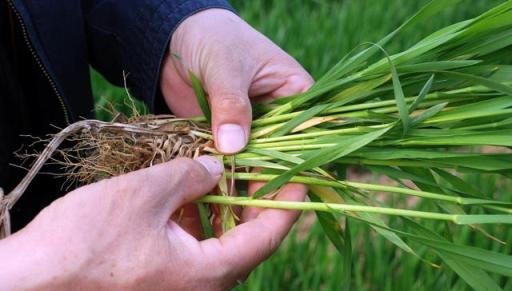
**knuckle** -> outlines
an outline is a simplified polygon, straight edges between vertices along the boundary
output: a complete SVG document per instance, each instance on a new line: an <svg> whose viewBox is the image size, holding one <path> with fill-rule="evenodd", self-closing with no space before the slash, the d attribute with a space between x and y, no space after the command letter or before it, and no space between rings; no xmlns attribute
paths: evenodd
<svg viewBox="0 0 512 291"><path fill-rule="evenodd" d="M172 161L173 167L170 167L171 172L172 171L176 171L176 169L185 169L192 168L194 163L192 159L183 157L180 157L176 158Z"/></svg>
<svg viewBox="0 0 512 291"><path fill-rule="evenodd" d="M121 195L122 196L127 195L130 193L136 193L140 192L142 185L139 181L138 176L145 176L145 171L139 171L136 176L133 172L127 175L118 176L108 179L103 180L99 182L98 186L100 189L104 189L109 190L105 192L111 193L115 196Z"/></svg>
<svg viewBox="0 0 512 291"><path fill-rule="evenodd" d="M184 181L188 183L192 182L193 183L204 181L206 175L204 169L195 161L191 159L187 158L179 158L175 160L178 166L178 167L173 168L174 173L173 171L172 175L176 175L178 181Z"/></svg>
<svg viewBox="0 0 512 291"><path fill-rule="evenodd" d="M232 112L236 112L240 111L245 112L250 106L250 102L248 98L244 98L242 94L230 93L226 93L228 94L222 94L217 98L218 102L217 103L221 110L228 110Z"/></svg>
<svg viewBox="0 0 512 291"><path fill-rule="evenodd" d="M270 234L268 239L267 240L267 244L268 256L269 256L273 253L279 248L280 244L280 240L276 235L272 234Z"/></svg>
<svg viewBox="0 0 512 291"><path fill-rule="evenodd" d="M276 251L279 247L281 243L281 240L279 234L271 228L267 226L263 225L261 231L264 238L264 240L262 244L262 254L263 258L267 258L268 257Z"/></svg>

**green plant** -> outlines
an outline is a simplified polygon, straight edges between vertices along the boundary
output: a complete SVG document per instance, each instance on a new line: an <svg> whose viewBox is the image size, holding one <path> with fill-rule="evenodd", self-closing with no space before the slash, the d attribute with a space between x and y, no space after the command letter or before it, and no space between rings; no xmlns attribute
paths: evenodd
<svg viewBox="0 0 512 291"><path fill-rule="evenodd" d="M323 211L318 218L327 235L342 254L343 278L339 281L347 289L360 283L350 281L352 265L352 230L367 226L421 262L435 267L450 268L476 290L493 290L509 286L503 278L510 277L512 263L508 246L500 246L500 241L507 241L506 227L495 222L510 222L510 194L484 191L479 181L461 180L461 174L492 176L497 183L510 177L510 102L510 64L511 22L510 1L478 17L445 28L400 53L379 59L387 50L394 51L391 39L408 34L457 1L433 1L417 15L378 43L358 47L330 71L307 93L282 99L256 108L258 116L254 123L252 140L245 152L236 156L234 163L237 168L258 166L266 169L261 175L241 172L226 173L226 179L271 180L257 195L273 191L289 179L312 184L311 203L295 204L280 204L267 199L237 198L226 196L207 196L202 202L253 205ZM372 171L389 177L400 186L392 187L365 183L344 182L346 166L361 165ZM309 57L310 62L317 63L316 72L321 71L330 62ZM480 236L479 243L462 239L471 235ZM485 146L492 146L496 153L483 152ZM223 157L227 167L233 164L231 158ZM212 139L202 131L195 131L196 135ZM461 242L467 242L479 248L464 247ZM452 222L468 225L464 227L454 226ZM491 246L482 240L496 243Z"/></svg>
<svg viewBox="0 0 512 291"><path fill-rule="evenodd" d="M483 173L509 179L512 159L506 148L512 145L510 118L512 100L510 56L509 52L512 41L512 2L508 1L475 18L448 26L428 36L403 52L388 56L383 47L396 35L428 19L455 1L432 1L404 24L380 41L355 50L330 70L306 93L281 99L255 109L258 115L253 124L251 140L244 152L235 156L235 167L258 167L266 169L261 173L226 172L226 179L270 181L251 197L205 196L200 202L223 204L323 211L318 218L327 235L346 259L351 256L349 222L355 220L364 223L406 252L419 257L414 245L426 246L472 287L479 290L500 290L499 286L486 272L512 276L512 258L507 255L457 244L455 238L440 235L411 218L432 219L467 225L475 231L494 239L480 224L512 223L510 203L500 197L484 196L477 185L460 179L460 173ZM363 165L398 182L402 186L396 187L343 181L343 176L346 165ZM262 199L288 181L310 184L312 202L296 203ZM376 192L420 197L421 201L413 211L407 207L411 199L403 198L376 199ZM390 227L385 218L377 214L401 216L399 227ZM412 181L418 189L411 189L402 184L404 180ZM498 153L482 152L482 146L492 146ZM344 225L340 225L336 217L340 212L345 216ZM349 273L351 261L347 259L344 264L345 273ZM212 139L203 132L193 132L199 136ZM226 165L233 165L232 159L224 158ZM350 275L343 281L350 287ZM375 58L380 52L386 56L381 59Z"/></svg>

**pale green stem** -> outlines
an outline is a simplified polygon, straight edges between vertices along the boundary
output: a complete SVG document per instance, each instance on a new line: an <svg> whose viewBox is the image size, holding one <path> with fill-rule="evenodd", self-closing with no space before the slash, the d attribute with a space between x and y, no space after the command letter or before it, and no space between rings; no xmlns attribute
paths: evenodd
<svg viewBox="0 0 512 291"><path fill-rule="evenodd" d="M378 125L372 126L362 127L360 126L351 128L333 129L313 132L285 135L287 136L264 138L259 138L251 140L251 144L255 144L293 140L304 139L332 135L348 133L361 133L366 132L370 130L380 129L388 127L393 124L389 123L387 124Z"/></svg>
<svg viewBox="0 0 512 291"><path fill-rule="evenodd" d="M383 165L388 166L411 167L434 167L443 168L452 167L451 165L439 163L437 162L417 160L400 159L384 160L377 160L358 158L351 158L349 154L349 156L342 158L336 160L335 163L357 165ZM237 160L250 160L265 161L274 160L274 158L269 156L264 156L252 153L242 153L236 155ZM300 154L289 153L289 155L300 156ZM229 166L229 160L225 163Z"/></svg>
<svg viewBox="0 0 512 291"><path fill-rule="evenodd" d="M311 177L301 176L294 176L288 181L290 182L331 187L345 189L349 187L365 190L379 192L393 193L445 201L465 205L494 204L500 204L509 205L509 203L499 201L453 196L445 195L437 193L415 190L407 188L403 188L390 186L361 183L347 181L329 180ZM254 173L234 173L234 178L240 180L265 181L269 181L277 177L278 175ZM232 177L232 173L226 173L226 177Z"/></svg>
<svg viewBox="0 0 512 291"><path fill-rule="evenodd" d="M452 166L436 162L408 159L403 159L381 160L376 160L360 158L355 158L345 157L339 159L335 161L336 163L358 165L383 165L388 166L411 167L436 167L443 168L450 167Z"/></svg>
<svg viewBox="0 0 512 291"><path fill-rule="evenodd" d="M330 212L334 211L349 212L361 212L391 215L444 220L455 222L456 215L449 214L428 212L409 210L389 208L369 206L333 203L313 202L305 202L283 201L263 199L256 199L245 197L236 197L226 196L208 195L199 199L198 202L207 203L221 204L245 206L254 207L283 209L294 210L317 211L321 211Z"/></svg>
<svg viewBox="0 0 512 291"><path fill-rule="evenodd" d="M501 121L483 124L472 126L462 127L458 129L462 130L476 130L488 128L497 128L506 125L511 125L512 123L512 118L509 118Z"/></svg>
<svg viewBox="0 0 512 291"><path fill-rule="evenodd" d="M258 127L258 121L263 119L258 119L253 122L253 129L251 136L251 140L256 140L261 139L260 137L268 135L276 131L285 125L284 121L280 123L272 124ZM351 118L372 118L367 110L357 111L345 113L341 113L328 115L318 115L318 117L326 118L326 122L335 120L344 121ZM374 113L384 114L397 113L397 106L390 106L392 107L378 108L372 111ZM428 107L439 104L439 101L423 102L419 108L424 107ZM459 98L457 99L452 99L451 101L452 103L460 100L467 101L467 98ZM340 124L340 126L344 126L346 124ZM330 131L324 130L325 133Z"/></svg>
<svg viewBox="0 0 512 291"><path fill-rule="evenodd" d="M267 147L259 147L257 148L262 148L270 150L281 151L285 152L288 151L298 151L315 149L319 149L327 147L329 147L337 145L337 143L321 143L323 144L319 144L291 145L287 146ZM249 146L248 146L249 149L255 147Z"/></svg>
<svg viewBox="0 0 512 291"><path fill-rule="evenodd" d="M387 100L376 102L342 106L326 110L318 116L329 117L362 117L368 109L375 109L374 112L383 113L388 113L397 112L397 108L395 104L396 100ZM298 111L290 113L257 119L253 121L253 127L259 127L280 122L288 121L305 111ZM418 108L424 108L441 103L444 101L450 101L450 103L461 101L467 101L469 97L463 97L445 96L431 100L425 101L418 106ZM405 102L411 103L417 97L407 97Z"/></svg>
<svg viewBox="0 0 512 291"><path fill-rule="evenodd" d="M429 103L425 102L419 106L420 108L438 103L441 101L452 100L456 101L467 99L467 97L458 98L455 94L479 93L485 90L484 92L489 92L490 90L482 86L475 86L444 92L435 92L427 95L424 101L430 101ZM395 105L396 100L385 100L383 101L371 102L359 104L339 106L339 107L328 109L323 113L327 114L369 109L388 106L391 105ZM254 126L259 126L289 120L303 112L304 111L297 111L295 112L282 114L263 118L264 119L255 120L253 123ZM417 97L415 96L405 98L407 103L412 103ZM472 97L478 97L477 95Z"/></svg>
<svg viewBox="0 0 512 291"><path fill-rule="evenodd" d="M490 205L485 205L482 207L489 209L506 213L511 214L512 214L512 209L498 206Z"/></svg>
<svg viewBox="0 0 512 291"><path fill-rule="evenodd" d="M277 200L256 199L245 197L217 196L208 195L199 199L197 202L230 205L235 205L253 207L281 209L294 210L331 212L335 211L343 213L352 212L359 212L398 216L402 216L427 219L450 221L456 224L500 223L512 223L512 215L463 215L439 213L400 209L348 204L313 202L275 201Z"/></svg>
<svg viewBox="0 0 512 291"><path fill-rule="evenodd" d="M470 115L466 113L466 116L460 117L462 116L456 114L452 116L448 115L449 116L444 116L434 117L423 122L425 124L436 124L444 122L450 122L457 121L463 119L464 119L487 117L505 115L509 115L512 113L512 109L503 109L499 111L487 112L476 112Z"/></svg>

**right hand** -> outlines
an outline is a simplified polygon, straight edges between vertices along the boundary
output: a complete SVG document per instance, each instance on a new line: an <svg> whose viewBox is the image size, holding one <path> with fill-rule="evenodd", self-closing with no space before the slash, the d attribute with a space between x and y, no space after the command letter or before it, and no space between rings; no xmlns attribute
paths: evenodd
<svg viewBox="0 0 512 291"><path fill-rule="evenodd" d="M238 280L243 280L249 272L276 250L298 216L296 211L268 209L263 210L245 209L243 223L218 238L198 241L170 219L171 215L184 204L192 202L212 189L220 179L223 168L219 162L211 157L204 156L193 160L183 158L82 187L57 200L45 209L25 228L0 242L0 290L213 290L226 289L234 286ZM303 200L306 192L304 185L291 184L283 188L276 199Z"/></svg>

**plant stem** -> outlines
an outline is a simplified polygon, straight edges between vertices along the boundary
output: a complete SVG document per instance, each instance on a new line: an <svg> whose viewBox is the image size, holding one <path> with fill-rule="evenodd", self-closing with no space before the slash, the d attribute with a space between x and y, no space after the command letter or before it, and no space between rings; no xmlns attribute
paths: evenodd
<svg viewBox="0 0 512 291"><path fill-rule="evenodd" d="M285 141L292 140L299 140L309 138L319 137L347 133L359 133L366 132L370 130L380 129L388 127L392 125L390 122L386 124L370 126L366 126L364 127L360 126L349 128L334 129L314 132L295 134L278 137L263 138L259 138L251 140L251 144L257 144L275 142Z"/></svg>
<svg viewBox="0 0 512 291"><path fill-rule="evenodd" d="M435 104L441 103L448 100L452 101L459 101L469 99L465 97L461 98L455 95L464 93L473 92L470 90L478 87L469 87L464 89L449 91L445 93L441 92L430 93L426 98L429 102L422 103L419 108L426 107ZM366 110L374 108L384 107L395 104L395 100L383 100L385 101L367 102L369 103L356 104L341 106L325 110L324 114L328 114L345 112ZM256 127L289 120L301 114L304 111L298 111L290 113L282 114L254 120L252 125ZM411 103L415 100L416 96L405 98L406 102ZM396 110L396 106L391 107ZM478 97L477 95L472 97ZM489 91L486 87L487 91Z"/></svg>
<svg viewBox="0 0 512 291"><path fill-rule="evenodd" d="M428 212L409 210L389 208L369 206L333 203L313 202L305 202L283 201L260 199L255 199L244 197L234 197L224 196L208 195L199 199L198 201L204 203L209 203L235 205L243 206L269 208L295 210L312 211L318 211L331 212L333 211L348 212L346 211L373 213L400 216L445 220L455 222L455 215L449 214Z"/></svg>
<svg viewBox="0 0 512 291"><path fill-rule="evenodd" d="M292 182L312 185L327 186L344 189L351 187L371 191L379 192L394 193L431 199L446 201L463 205L496 204L511 205L508 203L499 201L452 196L429 192L397 187L362 183L345 181L329 180L312 177L300 176L294 176L288 181ZM233 177L239 180L264 181L269 181L279 176L278 175L254 173L225 173L229 177Z"/></svg>
<svg viewBox="0 0 512 291"><path fill-rule="evenodd" d="M450 221L457 224L499 223L512 223L512 215L459 215L429 212L401 209L378 207L371 206L344 204L316 202L307 202L281 201L261 199L255 199L244 197L216 196L212 195L207 195L199 199L198 202L228 205L234 205L255 207L293 210L316 211L331 212L335 211L343 213L350 212L359 212L380 214L396 216L402 216L438 220Z"/></svg>

